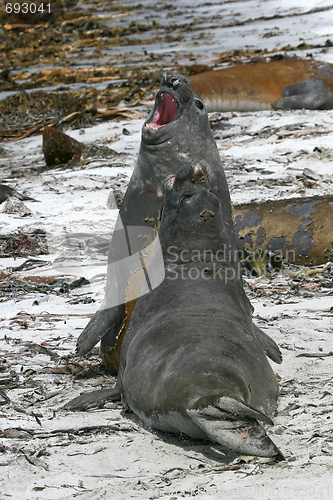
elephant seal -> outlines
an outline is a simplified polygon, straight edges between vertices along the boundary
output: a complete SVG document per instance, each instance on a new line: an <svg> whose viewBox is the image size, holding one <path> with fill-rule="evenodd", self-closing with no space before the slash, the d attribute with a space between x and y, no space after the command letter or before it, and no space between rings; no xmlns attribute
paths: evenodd
<svg viewBox="0 0 333 500"><path fill-rule="evenodd" d="M308 60L285 57L268 61L262 60L236 66L200 73L190 77L192 88L200 98L205 100L208 111L257 111L267 109L320 109L333 109L333 65L310 59Z"/></svg>
<svg viewBox="0 0 333 500"><path fill-rule="evenodd" d="M183 166L175 177L169 177L165 185L165 197L159 234L164 263L154 253L149 267L151 282L158 281L161 274L165 277L160 285L150 291L144 283L142 293L138 300L122 345L118 379L114 389L101 391L99 396L115 399L121 394L125 404L148 425L163 431L186 434L195 438L209 439L241 454L284 459L282 454L266 433L262 423L271 424L279 393L277 381L256 332L240 278L237 274L233 254L228 253L229 238L221 202L210 184L209 172L204 181L198 182L191 167ZM274 358L279 350L274 341L267 336L271 344L266 343L266 352ZM82 396L66 406L73 409Z"/></svg>
<svg viewBox="0 0 333 500"><path fill-rule="evenodd" d="M101 355L105 365L110 369L111 373L116 373L118 368L121 342L127 327L136 300L135 293L127 293L141 286L140 279L144 279L145 270L138 259L139 253L150 244L157 234L159 214L163 203L163 182L167 175L174 174L185 164L196 166L199 177L202 166L209 164L210 182L221 202L224 215L225 226L231 242L235 241L229 192L222 164L216 144L210 128L208 117L203 103L194 93L187 78L178 74L165 73L162 79L161 85L156 97L154 107L143 125L141 144L137 161L121 207L110 245L107 278L104 301L78 338L76 354L81 356L87 353L101 338ZM128 284L136 278L139 284Z"/></svg>

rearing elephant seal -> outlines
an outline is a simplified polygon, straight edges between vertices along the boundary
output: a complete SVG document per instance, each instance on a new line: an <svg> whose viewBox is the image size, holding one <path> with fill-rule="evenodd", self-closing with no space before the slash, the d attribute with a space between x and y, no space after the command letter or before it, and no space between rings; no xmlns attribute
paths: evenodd
<svg viewBox="0 0 333 500"><path fill-rule="evenodd" d="M151 282L158 282L161 274L165 276L161 284L149 292L148 288L142 290L143 294L138 300L122 345L120 367L115 389L100 391L100 395L114 398L122 394L124 402L143 420L153 427L168 432L181 432L193 437L213 440L241 454L283 458L281 453L265 432L262 423L271 424L279 393L278 384L256 332L233 255L228 252L229 237L220 200L210 185L209 173L203 171L204 180L198 183L195 170L185 165L174 178L169 178L165 186L166 192L159 235L164 261L160 261L158 253L153 255L149 268ZM275 358L279 349L270 338L270 345L266 344L267 354ZM74 409L77 404L75 400L66 407Z"/></svg>
<svg viewBox="0 0 333 500"><path fill-rule="evenodd" d="M127 295L132 286L129 282L139 274L140 262L138 255L151 241L157 234L159 213L163 202L163 182L167 175L176 174L180 167L185 164L201 167L209 164L210 183L221 202L226 230L232 243L234 238L229 192L222 164L216 144L212 134L204 105L192 91L189 80L182 75L166 73L163 77L160 89L156 97L154 108L143 125L142 138L138 159L122 204L110 247L106 288L104 301L81 334L77 343L77 355L85 355L101 339L101 352L104 363L114 372L118 369L121 340L128 325L129 319L135 303L135 294Z"/></svg>

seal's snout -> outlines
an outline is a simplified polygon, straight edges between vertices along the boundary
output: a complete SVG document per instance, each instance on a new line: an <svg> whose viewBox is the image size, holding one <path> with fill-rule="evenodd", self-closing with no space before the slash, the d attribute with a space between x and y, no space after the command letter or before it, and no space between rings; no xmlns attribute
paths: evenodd
<svg viewBox="0 0 333 500"><path fill-rule="evenodd" d="M184 76L180 74L174 73L174 74L166 72L162 78L161 85L161 89L170 89L170 92L174 94L174 95L178 95L180 99L186 103L190 102L193 95L191 88L191 84L189 79Z"/></svg>
<svg viewBox="0 0 333 500"><path fill-rule="evenodd" d="M154 108L145 123L143 130L143 138L147 143L155 141L163 135L165 129L165 134L175 134L175 127L172 127L171 124L177 124L181 116L193 108L193 102L198 108L198 101L202 104L202 109L204 109L203 105L198 99L194 99L194 95L191 89L190 81L182 75L178 74L165 73L162 78L160 89L156 97Z"/></svg>
<svg viewBox="0 0 333 500"><path fill-rule="evenodd" d="M180 79L178 77L171 74L166 74L165 80L172 85L175 89L179 86L180 82Z"/></svg>
<svg viewBox="0 0 333 500"><path fill-rule="evenodd" d="M180 82L180 77L177 76L179 75L175 75L167 72L163 75L162 84L167 85L171 85L175 88L177 88L179 86Z"/></svg>

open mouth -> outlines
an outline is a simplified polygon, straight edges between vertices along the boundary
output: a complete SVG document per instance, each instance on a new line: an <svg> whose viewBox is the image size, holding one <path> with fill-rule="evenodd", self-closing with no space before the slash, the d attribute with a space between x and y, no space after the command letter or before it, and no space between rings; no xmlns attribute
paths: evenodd
<svg viewBox="0 0 333 500"><path fill-rule="evenodd" d="M178 115L177 102L172 98L171 94L163 93L159 97L159 104L151 122L147 123L146 126L156 130L172 122Z"/></svg>

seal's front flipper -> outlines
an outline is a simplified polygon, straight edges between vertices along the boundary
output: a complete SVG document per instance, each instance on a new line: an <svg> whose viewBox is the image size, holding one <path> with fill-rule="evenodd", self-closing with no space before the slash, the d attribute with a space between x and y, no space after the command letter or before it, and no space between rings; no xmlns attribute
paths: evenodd
<svg viewBox="0 0 333 500"><path fill-rule="evenodd" d="M111 330L113 329L113 333L115 340L115 346L117 339L117 334L124 324L125 314L125 307L123 303L121 305L97 311L80 335L77 341L76 354L78 356L83 356L89 352L99 341L107 333L111 334Z"/></svg>
<svg viewBox="0 0 333 500"><path fill-rule="evenodd" d="M84 393L65 404L62 408L66 410L78 410L85 411L92 408L98 408L103 407L106 402L115 401L119 401L121 398L121 392L117 384L114 388L110 389L105 389Z"/></svg>
<svg viewBox="0 0 333 500"><path fill-rule="evenodd" d="M209 439L237 452L239 454L275 458L275 460L284 460L284 457L280 451L266 433L265 429L254 419L247 415L258 415L269 421L267 417L239 402L230 398L221 398L217 406L211 405L203 408L188 410L186 411L191 418L206 434Z"/></svg>
<svg viewBox="0 0 333 500"><path fill-rule="evenodd" d="M273 109L306 109L315 110L332 109L333 105L333 94L325 86L322 80L314 79L304 80L293 85L284 87L282 91L283 98L272 104Z"/></svg>
<svg viewBox="0 0 333 500"><path fill-rule="evenodd" d="M263 349L265 353L270 359L276 363L281 364L283 359L282 354L278 346L273 339L262 330L258 326L253 323L254 328L256 336Z"/></svg>

